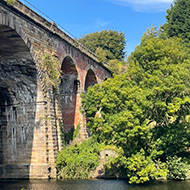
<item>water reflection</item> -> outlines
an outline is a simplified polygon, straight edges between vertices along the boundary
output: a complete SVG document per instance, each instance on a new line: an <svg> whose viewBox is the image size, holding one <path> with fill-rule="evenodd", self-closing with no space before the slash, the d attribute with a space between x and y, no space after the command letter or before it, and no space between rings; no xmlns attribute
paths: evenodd
<svg viewBox="0 0 190 190"><path fill-rule="evenodd" d="M153 182L143 185L138 186L136 185L129 185L126 181L122 180L67 180L61 181L49 180L51 181L45 180L33 180L29 181L25 180L13 180L9 181L0 181L0 190L21 190L22 188L25 190L189 190L190 188L190 181L177 181L157 182Z"/></svg>
<svg viewBox="0 0 190 190"><path fill-rule="evenodd" d="M190 190L190 180L186 180L188 181L167 181L153 182L143 185L139 186L129 187L128 190Z"/></svg>

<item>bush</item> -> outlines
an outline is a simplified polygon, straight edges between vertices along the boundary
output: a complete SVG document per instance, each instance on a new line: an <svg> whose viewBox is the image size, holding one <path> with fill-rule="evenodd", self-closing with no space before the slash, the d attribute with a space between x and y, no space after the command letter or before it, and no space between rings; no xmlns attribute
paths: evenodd
<svg viewBox="0 0 190 190"><path fill-rule="evenodd" d="M167 173L167 169L166 169L164 164L159 162L155 163L153 161L150 156L145 156L145 153L143 149L141 149L141 151L134 155L133 155L127 159L127 165L126 163L127 169L127 174L129 178L129 183L137 183L137 184L146 182L151 180L156 179L159 177L166 178Z"/></svg>
<svg viewBox="0 0 190 190"><path fill-rule="evenodd" d="M168 157L166 163L167 167L169 171L167 175L168 180L169 179L178 180L185 180L187 178L188 166L186 162L183 162L181 157L173 156L175 157Z"/></svg>
<svg viewBox="0 0 190 190"><path fill-rule="evenodd" d="M99 156L101 144L95 143L92 139L88 139L90 140L84 141L81 145L75 144L75 145L68 148L64 148L64 150L60 152L59 152L56 163L56 166L58 170L58 176L59 178L70 179L86 179L90 178L90 172L94 170L95 170L99 163L100 158Z"/></svg>

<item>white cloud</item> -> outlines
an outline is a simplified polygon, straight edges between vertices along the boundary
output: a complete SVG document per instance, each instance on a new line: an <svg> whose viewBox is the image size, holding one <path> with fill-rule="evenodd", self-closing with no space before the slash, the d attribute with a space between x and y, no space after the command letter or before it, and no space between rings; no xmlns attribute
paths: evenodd
<svg viewBox="0 0 190 190"><path fill-rule="evenodd" d="M141 12L159 12L166 11L166 9L170 8L170 6L173 1L174 0L107 0L113 3L119 4L119 5L123 6L127 6L132 8L136 11Z"/></svg>

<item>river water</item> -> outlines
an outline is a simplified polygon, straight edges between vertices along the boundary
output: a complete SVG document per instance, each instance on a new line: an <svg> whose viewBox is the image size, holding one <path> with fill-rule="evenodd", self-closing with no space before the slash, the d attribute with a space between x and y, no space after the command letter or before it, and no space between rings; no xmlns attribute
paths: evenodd
<svg viewBox="0 0 190 190"><path fill-rule="evenodd" d="M188 181L168 181L152 182L142 185L129 185L126 181L122 180L66 180L62 181L50 180L30 180L32 181L24 180L12 180L10 181L0 181L0 190L22 190L20 189L27 190L190 190L190 180Z"/></svg>

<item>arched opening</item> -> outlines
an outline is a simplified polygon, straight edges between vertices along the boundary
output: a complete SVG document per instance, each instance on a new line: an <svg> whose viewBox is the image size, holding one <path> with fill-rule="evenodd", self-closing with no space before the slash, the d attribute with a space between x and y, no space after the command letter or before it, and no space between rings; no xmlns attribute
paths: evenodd
<svg viewBox="0 0 190 190"><path fill-rule="evenodd" d="M37 86L37 71L33 60L28 48L22 39L17 32L9 27L0 24L0 178L29 178L29 173L33 140L33 131L35 123L36 108Z"/></svg>
<svg viewBox="0 0 190 190"><path fill-rule="evenodd" d="M89 69L86 76L85 83L85 89L84 87L85 91L86 92L89 86L92 86L97 83L97 81L96 77L94 73L91 69Z"/></svg>
<svg viewBox="0 0 190 190"><path fill-rule="evenodd" d="M94 73L91 69L89 69L86 76L85 82L85 86L84 89L86 93L88 89L88 87L92 86L97 83L97 81L96 77ZM86 118L85 117L84 122L86 125L86 129L85 129L88 136L90 136L90 132L87 126L88 118Z"/></svg>
<svg viewBox="0 0 190 190"><path fill-rule="evenodd" d="M72 130L76 127L76 123L77 111L76 112L77 97L79 82L78 77L78 73L76 69L75 65L72 59L68 56L63 60L61 71L62 71L60 90L61 98L61 105L63 121L63 127L65 132L67 133ZM71 140L73 139L68 139Z"/></svg>

